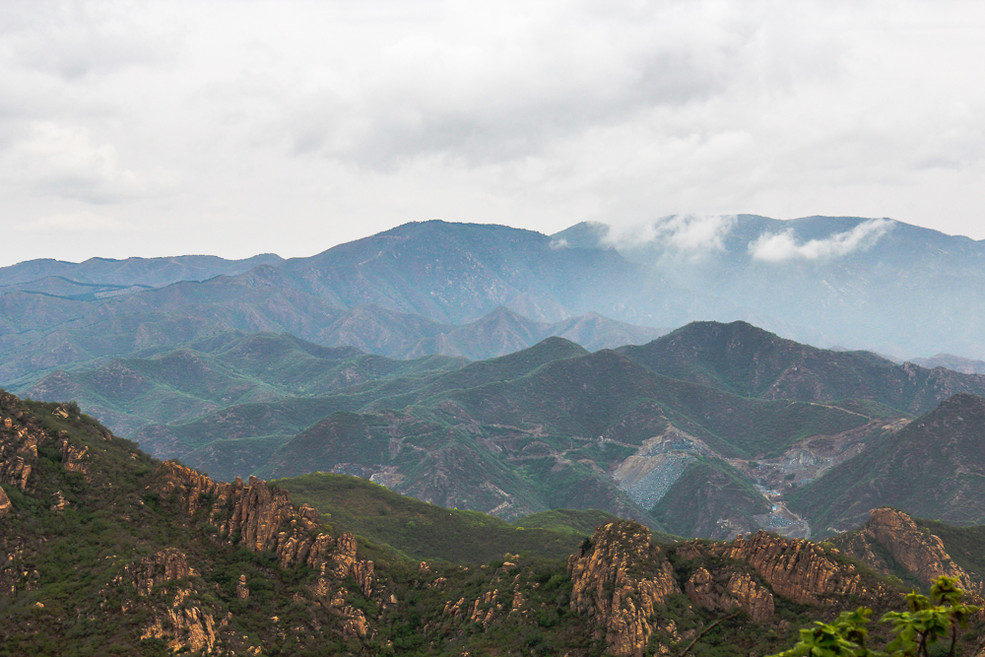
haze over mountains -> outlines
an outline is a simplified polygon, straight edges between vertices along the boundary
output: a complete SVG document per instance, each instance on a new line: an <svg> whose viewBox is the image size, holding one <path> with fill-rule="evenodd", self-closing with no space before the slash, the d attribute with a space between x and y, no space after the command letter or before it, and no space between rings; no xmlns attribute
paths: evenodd
<svg viewBox="0 0 985 657"><path fill-rule="evenodd" d="M802 343L869 347L892 353L961 354L936 358L966 365L983 356L985 244L885 220L814 217L788 222L741 214L736 217L673 217L657 221L639 236L613 235L604 226L580 224L553 236L498 226L428 222L409 224L305 258L232 261L201 257L71 263L36 261L0 270L0 386L40 399L70 399L159 457L177 457L224 479L244 475L285 476L320 470L357 474L426 500L513 517L558 507L601 508L673 533L725 537L764 526L794 535L820 535L852 526L872 507L914 499L877 478L892 476L881 464L910 457L909 420L943 413L926 426L944 427L985 392L985 377L892 362L871 352L822 350ZM976 495L979 473L972 467L958 486L946 480L923 513L965 522L985 522L964 500ZM825 486L861 463L872 459L871 504L846 504ZM979 428L967 426L961 459L982 454ZM950 459L938 466L945 473L960 460ZM958 393L965 405L943 403Z"/></svg>
<svg viewBox="0 0 985 657"><path fill-rule="evenodd" d="M60 367L89 358L125 354L145 347L170 346L221 330L285 331L327 346L346 344L397 358L440 351L486 358L529 345L564 328L544 326L594 312L620 322L668 330L696 319L743 320L807 343L868 349L906 357L948 353L971 359L983 359L985 244L887 220L814 217L785 222L749 215L733 217L673 217L655 222L646 233L633 238L609 234L605 226L580 224L553 236L499 226L432 222L412 223L305 258L282 261L271 255L236 263L191 264L190 259L92 260L77 266L41 260L0 269L0 348L4 364L0 381L7 382L43 367ZM474 336L460 327L479 321L502 306L519 315L514 326L476 327ZM613 326L593 330L601 345L614 346L629 337L655 338ZM49 355L31 363L18 363L17 353L27 342L43 344ZM159 288L101 299L92 285ZM603 339L611 331L622 331L622 339ZM201 282L202 276L228 274Z"/></svg>

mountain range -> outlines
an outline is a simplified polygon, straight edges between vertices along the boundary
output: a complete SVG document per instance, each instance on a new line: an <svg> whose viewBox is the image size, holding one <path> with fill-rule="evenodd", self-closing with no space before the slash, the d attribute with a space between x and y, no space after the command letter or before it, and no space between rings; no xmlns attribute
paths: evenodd
<svg viewBox="0 0 985 657"><path fill-rule="evenodd" d="M401 358L438 353L484 359L529 346L549 335L565 335L593 348L645 342L664 330L695 320L743 320L812 345L847 346L912 357L945 352L970 360L985 358L982 282L985 244L887 220L817 217L786 221L741 215L715 218L673 217L657 221L631 240L601 225L581 224L551 236L502 226L429 222L412 223L307 257L284 260L269 255L236 262L198 256L117 261L94 259L78 264L34 260L0 270L0 382L6 386L46 369L65 368L100 358L122 356L150 348L167 348L229 330L287 332L325 346L353 345L366 351ZM485 319L502 307L511 312Z"/></svg>
<svg viewBox="0 0 985 657"><path fill-rule="evenodd" d="M870 508L891 503L913 512L958 523L985 522L974 500L977 469L960 491L951 473L983 462L983 437L975 422L967 423L964 451L942 458L922 474L943 491L921 506L897 492L895 459L910 462L918 445L946 439L945 435L908 439L916 418L966 416L985 393L985 377L888 361L872 353L823 350L787 340L743 322L696 322L643 345L593 352L557 336L510 355L477 362L441 356L402 361L362 353L352 348L324 348L284 334L225 334L149 358L114 359L94 369L49 374L27 392L35 398L74 398L161 458L175 456L220 478L243 476L285 477L320 471L357 475L433 503L494 513L509 519L557 508L602 509L670 533L725 538L762 528L799 536L824 535L860 524ZM846 476L865 484L868 495L838 494Z"/></svg>
<svg viewBox="0 0 985 657"><path fill-rule="evenodd" d="M35 261L0 269L0 384L40 399L76 399L83 408L159 457L177 457L218 477L298 475L317 470L356 474L431 502L496 513L508 519L561 507L599 508L675 534L727 537L766 526L795 536L822 535L859 523L870 507L891 503L955 522L982 521L966 500L976 492L978 471L959 459L981 459L974 425L964 431L966 445L934 464L945 479L925 507L877 479L891 476L890 462L910 463L919 442L905 433L936 412L932 433L953 426L951 397L970 408L985 391L972 359L980 356L982 244L886 220L814 217L785 222L744 214L736 217L671 217L655 222L639 235L619 234L601 225L581 224L551 236L499 226L415 222L302 259L265 255L238 262L200 256L73 263ZM693 317L752 318L791 337L814 336L820 344L869 345L890 352L961 353L924 362L962 365L966 372L894 362L871 351L818 349L741 321L695 321L671 333L668 328ZM840 499L835 477L857 477L862 461L873 495L857 505Z"/></svg>

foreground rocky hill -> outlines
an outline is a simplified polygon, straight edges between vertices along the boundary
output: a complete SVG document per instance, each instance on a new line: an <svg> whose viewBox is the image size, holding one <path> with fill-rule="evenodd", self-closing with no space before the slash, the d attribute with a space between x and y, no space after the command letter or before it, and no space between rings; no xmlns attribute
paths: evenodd
<svg viewBox="0 0 985 657"><path fill-rule="evenodd" d="M404 654L410 655L511 654L627 655L673 654L696 641L695 654L762 654L790 643L799 625L860 602L883 610L901 602L901 591L829 549L801 540L760 533L723 544L699 541L655 544L646 528L630 521L609 522L581 542L567 562L512 554L481 567L409 561L377 545L371 561L353 534L326 532L315 508L293 505L287 492L257 479L223 484L174 462L155 462L69 405L30 403L0 392L0 614L0 655L170 654L174 652L219 655Z"/></svg>

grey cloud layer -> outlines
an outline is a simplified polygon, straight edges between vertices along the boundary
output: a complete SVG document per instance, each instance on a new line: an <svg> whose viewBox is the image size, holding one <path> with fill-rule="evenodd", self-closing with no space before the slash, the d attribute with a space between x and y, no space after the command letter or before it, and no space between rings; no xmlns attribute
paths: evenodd
<svg viewBox="0 0 985 657"><path fill-rule="evenodd" d="M524 3L231 1L110 3L9 0L0 6L0 190L7 201L7 222L37 226L108 226L80 237L67 227L28 257L206 251L239 256L267 250L299 255L412 219L480 220L553 231L585 219L639 225L670 214L706 219L660 229L683 245L714 248L723 227L707 219L742 211L783 217L819 214L886 216L985 238L980 218L985 210L985 94L974 63L985 59L985 31L975 2L676 1L607 3L569 2ZM812 254L781 236L761 247L761 254Z"/></svg>

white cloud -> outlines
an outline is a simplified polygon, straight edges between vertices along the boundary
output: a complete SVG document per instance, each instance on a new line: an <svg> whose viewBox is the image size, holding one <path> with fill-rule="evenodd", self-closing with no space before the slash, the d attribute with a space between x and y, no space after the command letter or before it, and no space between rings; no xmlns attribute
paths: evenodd
<svg viewBox="0 0 985 657"><path fill-rule="evenodd" d="M724 240L735 225L736 220L734 215L702 215L686 214L660 218L655 221L641 224L618 224L611 226L602 241L618 248L626 248L641 245L652 245L659 246L667 250L681 252L687 254L702 254L724 250Z"/></svg>
<svg viewBox="0 0 985 657"><path fill-rule="evenodd" d="M842 257L857 251L863 251L870 248L892 229L893 222L883 219L873 219L859 224L850 230L834 234L824 239L813 239L799 244L792 231L765 234L748 244L748 251L753 259L769 262L780 262L790 260L818 260Z"/></svg>

